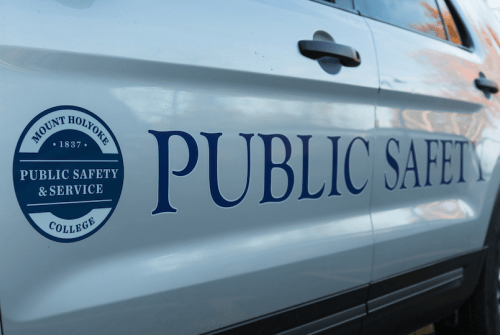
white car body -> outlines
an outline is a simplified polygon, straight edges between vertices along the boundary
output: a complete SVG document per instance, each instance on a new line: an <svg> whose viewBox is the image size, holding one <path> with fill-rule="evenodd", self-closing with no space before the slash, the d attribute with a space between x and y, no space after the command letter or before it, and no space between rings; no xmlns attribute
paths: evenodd
<svg viewBox="0 0 500 335"><path fill-rule="evenodd" d="M472 292L484 258L484 244L500 183L500 102L497 95L485 93L473 85L480 72L500 83L500 26L479 1L452 0L469 34L473 47L468 48L372 19L324 3L305 0L171 1L87 1L65 0L38 2L5 0L0 7L0 123L1 143L0 178L2 223L0 229L0 305L3 334L163 334L234 333L268 318L331 299L331 310L265 331L310 332L339 325L356 331L379 322L377 311L387 308L415 310L413 305L398 306L413 294L457 284L459 293L450 312ZM90 232L77 234L76 221L58 231L48 211L28 214L22 195L29 169L43 169L36 165L24 168L18 155L29 153L36 157L38 148L24 150L21 146L36 145L30 136L52 117L92 112L96 121L118 147L108 154L120 155L123 187L108 197L117 204L101 218L102 225ZM358 50L362 65L346 68L330 58L317 61L304 57L296 46L299 40L330 40ZM35 197L73 209L82 198L62 188L59 198L54 180L54 196L39 192ZM417 282L400 278L431 267ZM416 322L432 321L425 313L415 312ZM394 285L377 293L383 282ZM460 260L455 267L446 265L449 260ZM47 129L48 136L64 128ZM94 136L90 124L87 136Z"/></svg>

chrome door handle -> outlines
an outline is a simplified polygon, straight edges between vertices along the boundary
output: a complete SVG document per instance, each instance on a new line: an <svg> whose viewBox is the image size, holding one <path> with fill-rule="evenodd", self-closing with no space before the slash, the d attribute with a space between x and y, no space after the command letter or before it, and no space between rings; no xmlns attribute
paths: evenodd
<svg viewBox="0 0 500 335"><path fill-rule="evenodd" d="M349 46L338 44L331 42L320 41L306 40L302 40L298 42L299 49L302 55L315 60L327 56L334 57L339 59L341 64L347 67L358 67L361 63L361 59L359 53L353 48Z"/></svg>

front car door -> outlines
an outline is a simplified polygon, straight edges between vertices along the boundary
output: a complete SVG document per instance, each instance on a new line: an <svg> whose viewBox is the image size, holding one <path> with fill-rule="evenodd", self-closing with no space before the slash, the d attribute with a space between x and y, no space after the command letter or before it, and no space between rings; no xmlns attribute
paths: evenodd
<svg viewBox="0 0 500 335"><path fill-rule="evenodd" d="M373 237L369 212L374 154L375 103L379 87L375 52L369 28L363 18L352 12L352 2L302 1L126 1L53 1L36 3L20 0L3 2L0 23L1 120L2 144L1 178L3 223L0 228L0 300L4 334L51 333L138 334L196 334L236 325L240 331L269 333L291 328L347 310L326 325L362 318L373 258ZM354 48L362 59L359 67L342 67L335 58L309 59L299 53L298 40L334 42Z"/></svg>

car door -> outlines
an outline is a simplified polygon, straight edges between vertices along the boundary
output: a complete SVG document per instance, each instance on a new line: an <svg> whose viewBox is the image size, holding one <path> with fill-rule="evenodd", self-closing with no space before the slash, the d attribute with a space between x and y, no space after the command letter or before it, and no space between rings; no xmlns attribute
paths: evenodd
<svg viewBox="0 0 500 335"><path fill-rule="evenodd" d="M474 17L475 5L467 2L424 0L409 0L401 1L383 0L371 1L356 0L356 6L372 30L377 52L381 86L376 113L376 138L374 176L371 208L375 242L374 263L368 309L374 312L392 304L404 315L415 315L449 303L443 298L435 299L427 305L421 303L404 310L398 305L401 301L429 290L466 277L468 271L481 265L481 252L498 186L497 178L492 174L498 155L498 143L493 131L498 101L488 88L478 89L475 80L496 79L497 74L488 63L490 55L483 46L485 42L472 22L479 24L482 19ZM445 297L459 301L472 292ZM458 256L477 254L466 263ZM368 333L373 330L368 326L381 323L366 321ZM442 266L437 263L455 258L455 263L449 262ZM387 298L382 305L378 299L382 296Z"/></svg>
<svg viewBox="0 0 500 335"><path fill-rule="evenodd" d="M0 228L0 300L4 334L44 333L49 334L89 333L96 334L191 334L221 330L269 333L288 329L333 315L325 324L310 325L314 330L362 317L373 260L373 238L369 210L375 149L375 103L379 88L375 52L370 31L364 19L352 11L352 2L243 0L235 1L51 1L36 3L20 0L2 2L0 48L2 134L1 211L5 218ZM345 67L334 56L313 60L301 54L298 47L299 40L335 43L354 49L362 63L356 67Z"/></svg>

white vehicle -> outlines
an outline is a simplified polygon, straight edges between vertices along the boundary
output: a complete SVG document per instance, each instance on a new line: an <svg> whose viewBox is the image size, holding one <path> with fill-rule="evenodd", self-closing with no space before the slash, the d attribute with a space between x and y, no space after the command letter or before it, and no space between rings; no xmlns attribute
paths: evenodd
<svg viewBox="0 0 500 335"><path fill-rule="evenodd" d="M0 108L1 112L0 209L0 306L2 335L51 334L405 334L436 321L436 334L500 334L500 120L498 85L500 81L500 25L480 0L252 0L174 1L56 0L50 1L4 0L0 7Z"/></svg>

